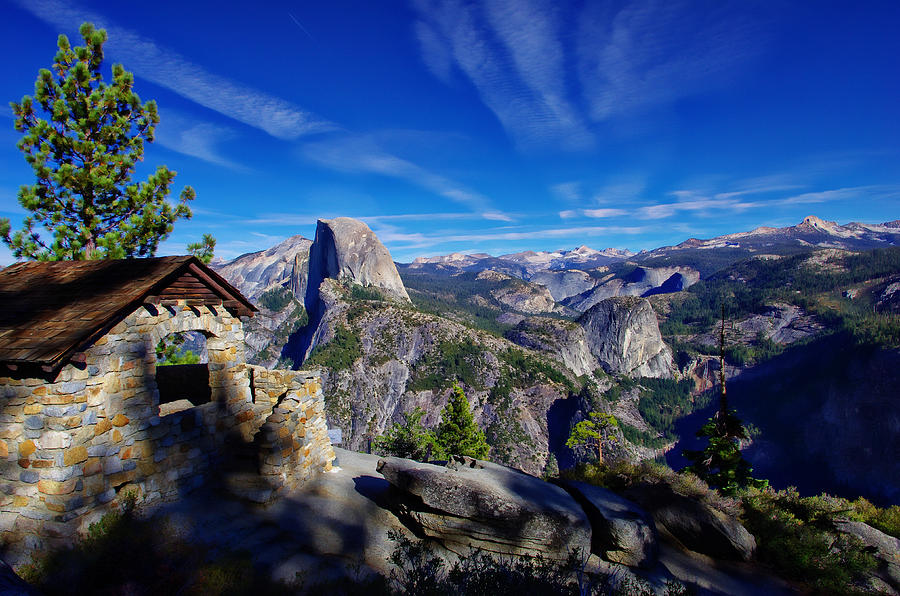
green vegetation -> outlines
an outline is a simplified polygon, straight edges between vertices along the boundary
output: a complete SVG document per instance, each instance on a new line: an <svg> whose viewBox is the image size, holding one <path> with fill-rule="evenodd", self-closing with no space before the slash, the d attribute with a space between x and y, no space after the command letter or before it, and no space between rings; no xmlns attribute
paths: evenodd
<svg viewBox="0 0 900 596"><path fill-rule="evenodd" d="M781 491L748 488L729 498L712 489L701 479L689 471L675 472L663 465L650 462L636 464L620 461L609 465L583 464L561 472L563 478L592 483L622 494L634 486L660 485L668 487L673 493L693 499L741 521L756 539L758 561L777 572L781 577L801 584L802 593L855 594L867 593L858 588L860 579L876 567L876 562L867 548L856 537L836 531L835 520L848 518L866 522L889 533L884 526L876 526L877 521L885 522L896 537L900 532L900 507L880 509L863 499L851 501L825 494L802 498L793 487Z"/></svg>
<svg viewBox="0 0 900 596"><path fill-rule="evenodd" d="M680 251L672 255L650 258L641 262L641 266L652 267L687 266L697 270L705 278L735 263L751 258L753 255L749 250L740 248L722 248L714 250L696 250ZM797 250L802 251L802 247Z"/></svg>
<svg viewBox="0 0 900 596"><path fill-rule="evenodd" d="M495 320L503 311L495 304L489 292L505 285L506 281L478 280L476 273L466 273L454 276L422 273L405 270L400 272L402 280L409 293L414 306L424 312L452 319L500 337L514 327Z"/></svg>
<svg viewBox="0 0 900 596"><path fill-rule="evenodd" d="M853 510L851 517L857 521L862 521L879 530L896 538L900 538L900 506L895 505L885 508L881 508L877 507L864 498L861 497L853 502Z"/></svg>
<svg viewBox="0 0 900 596"><path fill-rule="evenodd" d="M279 312L294 301L293 293L288 288L280 286L276 286L265 291L258 299L259 306L274 312Z"/></svg>
<svg viewBox="0 0 900 596"><path fill-rule="evenodd" d="M736 494L740 488L750 487L763 488L768 485L768 481L752 478L752 468L740 453L740 441L751 437L734 411L729 409L723 395L722 406L697 432L697 436L708 438L708 443L704 449L699 451L685 450L683 454L685 458L692 462L688 469L724 494L731 495Z"/></svg>
<svg viewBox="0 0 900 596"><path fill-rule="evenodd" d="M483 364L482 348L468 339L462 342L441 341L435 348L424 355L417 366L412 379L408 385L408 389L414 391L431 390L439 390L449 387L455 382L459 382L468 387L482 388L481 377L481 372Z"/></svg>
<svg viewBox="0 0 900 596"><path fill-rule="evenodd" d="M200 362L200 356L194 353L190 350L184 350L183 345L186 340L186 333L174 333L164 338L160 339L155 348L158 366L169 366L189 364L196 364Z"/></svg>
<svg viewBox="0 0 900 596"><path fill-rule="evenodd" d="M441 414L441 420L435 432L435 440L445 455L468 456L478 459L486 459L489 451L484 434L475 423L468 401L460 385L453 384L453 393Z"/></svg>
<svg viewBox="0 0 900 596"><path fill-rule="evenodd" d="M490 448L491 457L493 461L514 467L521 467L523 464L522 460L523 452L526 447L533 448L534 443L531 437L527 434L517 418L514 410L511 406L507 409L497 410L497 417L485 430L485 439Z"/></svg>
<svg viewBox="0 0 900 596"><path fill-rule="evenodd" d="M590 412L589 418L579 421L572 430L566 442L566 446L573 449L578 446L585 445L593 448L597 455L597 464L603 464L603 453L602 446L604 441L617 442L617 436L609 434L610 430L618 427L618 420L611 414L600 412Z"/></svg>
<svg viewBox="0 0 900 596"><path fill-rule="evenodd" d="M215 238L210 234L203 234L201 241L196 243L191 243L187 245L187 249L188 253L198 258L205 264L210 263L214 256L214 252L216 244Z"/></svg>
<svg viewBox="0 0 900 596"><path fill-rule="evenodd" d="M691 391L694 385L690 379L684 379L677 381L670 379L640 378L636 381L642 388L638 408L641 415L648 424L664 436L666 441L672 441L677 440L674 430L674 423L694 410L707 406L709 397L698 396L692 398Z"/></svg>
<svg viewBox="0 0 900 596"><path fill-rule="evenodd" d="M435 440L434 434L422 426L420 422L425 413L422 409L417 407L412 412L405 414L403 423L396 423L381 436L376 438L373 445L376 451L383 454L423 461L440 457L440 448Z"/></svg>
<svg viewBox="0 0 900 596"><path fill-rule="evenodd" d="M101 70L107 33L86 22L78 29L86 45L73 48L65 35L60 35L53 70L41 69L36 82L34 98L25 95L19 103L12 103L16 130L24 134L18 145L36 174L36 184L20 186L18 202L30 214L23 220L23 229L11 234L9 219L0 219L0 236L18 258L45 260L118 258L154 255L160 242L171 233L175 220L192 217L187 203L195 198L193 189L186 186L176 207L166 200L176 173L162 165L142 183L130 182L137 163L143 160L145 142L152 142L159 119L155 102L142 103L133 89L134 77L119 64L112 65L112 84L104 83ZM40 238L41 228L52 233L53 241Z"/></svg>
<svg viewBox="0 0 900 596"><path fill-rule="evenodd" d="M359 336L353 331L340 324L335 331L334 337L327 343L316 345L303 365L316 366L324 366L336 371L350 368L362 355L362 348Z"/></svg>
<svg viewBox="0 0 900 596"><path fill-rule="evenodd" d="M477 550L469 556L461 557L451 566L435 555L425 541L412 541L393 529L387 536L398 544L389 559L394 566L390 576L391 594L414 596L448 596L467 595L518 596L526 594L570 596L648 596L655 593L650 585L639 581L623 581L611 576L588 576L584 571L586 555L574 551L563 564L540 557L499 557ZM681 583L669 582L666 586L666 596L686 595L690 592Z"/></svg>
<svg viewBox="0 0 900 596"><path fill-rule="evenodd" d="M720 390L719 409L696 434L707 439L707 446L701 451L685 450L683 454L685 458L692 462L689 470L724 494L733 495L740 489L750 487L762 489L768 486L768 481L752 478L752 468L740 452L741 441L750 439L750 435L735 411L729 408L726 391L725 360L725 308L723 304L720 334Z"/></svg>
<svg viewBox="0 0 900 596"><path fill-rule="evenodd" d="M374 287L365 287L359 284L353 283L349 289L349 299L356 301L366 300L369 301L385 301L385 296L380 290Z"/></svg>
<svg viewBox="0 0 900 596"><path fill-rule="evenodd" d="M770 304L780 301L796 305L816 315L832 330L846 333L854 344L861 345L893 347L900 346L900 316L874 314L872 292L860 291L855 299L842 297L842 290L870 280L900 273L900 246L833 257L827 268L807 265L810 255L806 253L774 260L751 259L740 262L694 285L688 290L689 298L673 305L667 319L660 327L662 335L678 335L708 330L717 320L721 303L726 305L726 316L732 320L765 311ZM756 345L753 352L741 353L741 348L733 348L730 355L733 362L765 359L778 353L778 348L771 345Z"/></svg>
<svg viewBox="0 0 900 596"><path fill-rule="evenodd" d="M284 288L272 288L264 293L260 298L260 305L276 312L285 308L293 303L293 310L277 328L271 334L272 339L269 344L252 358L253 363L266 363L274 359L278 360L275 368L284 369L293 369L294 363L292 358L283 356L278 351L280 346L284 346L289 341L290 337L308 324L308 314L304 307L294 300L290 291ZM250 320L249 325L254 326L256 318Z"/></svg>
<svg viewBox="0 0 900 596"><path fill-rule="evenodd" d="M624 438L632 444L639 445L653 449L660 449L671 443L671 440L646 431L644 431L630 425L624 423L619 425L624 437Z"/></svg>
<svg viewBox="0 0 900 596"><path fill-rule="evenodd" d="M441 413L441 421L434 431L423 428L420 422L425 412L419 408L406 415L404 423L396 423L381 436L376 438L375 447L381 453L423 461L427 459L441 459L453 456L467 456L479 459L486 459L490 448L485 440L485 436L475 423L468 401L461 387L454 383L452 396Z"/></svg>
<svg viewBox="0 0 900 596"><path fill-rule="evenodd" d="M748 530L756 537L758 547L757 558L776 569L784 577L807 584L820 593L837 594L863 593L853 587L854 580L862 574L875 568L876 562L859 540L852 536L834 531L834 520L853 510L852 504L845 500L824 495L801 498L793 487L782 491L753 492L743 498L743 520Z"/></svg>
<svg viewBox="0 0 900 596"><path fill-rule="evenodd" d="M522 350L515 348L511 348L497 354L500 360L509 366L512 371L512 383L517 386L528 386L546 380L563 385L567 391L572 392L576 391L575 384L558 368L540 357L527 354Z"/></svg>

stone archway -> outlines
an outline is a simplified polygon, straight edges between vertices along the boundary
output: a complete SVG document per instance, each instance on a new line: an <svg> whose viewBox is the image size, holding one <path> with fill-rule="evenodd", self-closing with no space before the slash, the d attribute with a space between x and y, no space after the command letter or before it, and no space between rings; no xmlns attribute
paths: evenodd
<svg viewBox="0 0 900 596"><path fill-rule="evenodd" d="M164 416L215 401L224 384L227 365L237 358L239 342L234 335L230 315L205 306L196 307L178 306L160 308L156 318L156 324L147 331L146 342L148 361L152 362L147 381L153 397L152 404L156 414ZM168 367L159 357L158 348L173 337L184 334L199 336L203 339L198 361L190 364L180 363Z"/></svg>

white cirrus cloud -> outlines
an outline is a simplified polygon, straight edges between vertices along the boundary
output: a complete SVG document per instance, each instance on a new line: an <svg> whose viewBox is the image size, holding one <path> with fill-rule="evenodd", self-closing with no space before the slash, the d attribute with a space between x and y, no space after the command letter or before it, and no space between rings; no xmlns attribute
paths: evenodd
<svg viewBox="0 0 900 596"><path fill-rule="evenodd" d="M566 202L573 203L581 201L581 183L574 181L553 184L550 188L551 193L556 197Z"/></svg>
<svg viewBox="0 0 900 596"><path fill-rule="evenodd" d="M615 208L600 208L596 209L586 209L582 212L586 217L595 218L607 218L623 216L628 214L627 210Z"/></svg>
<svg viewBox="0 0 900 596"><path fill-rule="evenodd" d="M155 130L155 141L161 145L171 150L200 159L207 162L233 170L247 171L247 167L230 160L221 153L221 144L236 137L237 133L231 128L217 125L207 122L199 122L171 110L166 110L160 117L160 123Z"/></svg>
<svg viewBox="0 0 900 596"><path fill-rule="evenodd" d="M566 86L563 45L561 39L562 26L551 4L535 0L491 0L481 6L464 3L459 0L414 0L413 4L420 17L415 30L426 66L441 80L449 81L451 69L447 65L447 56L452 57L452 64L471 81L483 102L496 116L504 128L520 148L528 150L550 146L577 151L593 146L594 138L578 109L570 101Z"/></svg>
<svg viewBox="0 0 900 596"><path fill-rule="evenodd" d="M900 198L900 187L893 185L867 185L807 192L783 197L760 198L750 201L736 198L750 194L771 194L778 190L774 188L760 188L752 192L737 191L731 192L722 192L709 196L699 191L686 189L677 190L668 193L677 199L673 202L660 203L642 206L637 211L637 216L646 219L665 219L682 212L690 212L698 216L713 216L722 212L739 213L752 209L783 207L831 202L858 200L880 200ZM791 185L784 185L785 190L794 187Z"/></svg>
<svg viewBox="0 0 900 596"><path fill-rule="evenodd" d="M319 165L342 172L375 174L404 180L462 205L486 219L505 221L511 221L511 217L495 209L488 198L476 192L470 190L450 179L430 171L410 161L386 152L370 139L359 136L346 135L302 144L301 153L304 158Z"/></svg>
<svg viewBox="0 0 900 596"><path fill-rule="evenodd" d="M740 5L724 2L700 11L693 9L683 0L650 0L628 3L617 10L609 3L586 3L580 16L576 45L578 75L591 118L596 121L634 113L727 84L737 76L764 47L764 29L757 18L739 12Z"/></svg>
<svg viewBox="0 0 900 596"><path fill-rule="evenodd" d="M109 38L104 50L138 76L168 89L200 105L281 139L295 139L304 135L335 129L335 125L288 101L212 73L175 52L160 46L152 40L127 29L116 26L103 16L58 0L15 0L18 5L42 20L63 31L71 29L73 24L89 21L107 30Z"/></svg>

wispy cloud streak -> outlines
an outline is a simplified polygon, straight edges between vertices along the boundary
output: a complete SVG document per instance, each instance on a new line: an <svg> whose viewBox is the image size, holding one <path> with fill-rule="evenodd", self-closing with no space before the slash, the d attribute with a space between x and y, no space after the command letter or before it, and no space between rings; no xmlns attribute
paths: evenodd
<svg viewBox="0 0 900 596"><path fill-rule="evenodd" d="M892 185L869 185L803 193L779 198L759 198L755 200L741 200L736 197L751 194L773 193L773 188L762 188L755 191L718 193L712 196L707 196L692 190L679 190L668 193L676 198L675 202L660 203L642 206L637 211L636 216L645 219L665 219L682 212L691 212L699 216L716 215L722 212L741 213L751 209L785 207L798 205L857 200L882 200L900 197L900 187Z"/></svg>
<svg viewBox="0 0 900 596"><path fill-rule="evenodd" d="M118 27L102 16L57 0L16 0L17 4L40 19L63 31L70 30L73 24L89 21L108 30L109 40L105 47L106 51L138 76L153 82L205 107L281 139L295 139L304 135L335 129L335 125L285 100L240 84L210 72L181 56L130 30Z"/></svg>
<svg viewBox="0 0 900 596"><path fill-rule="evenodd" d="M580 18L577 45L578 74L591 117L597 121L636 112L685 97L729 82L749 60L760 52L764 41L763 30L755 20L737 13L726 2L701 11L691 10L684 1L652 0L648 2L633 2L616 11L607 3L586 3Z"/></svg>
<svg viewBox="0 0 900 596"><path fill-rule="evenodd" d="M418 0L413 3L422 19L415 26L426 66L441 80L449 81L451 71L447 57L452 56L451 64L464 73L476 88L483 102L495 115L520 148L533 149L550 145L565 149L583 149L593 145L594 139L578 112L570 103L565 85L564 55L559 37L559 25L553 11L539 1L490 0L484 7L465 4L457 0Z"/></svg>
<svg viewBox="0 0 900 596"><path fill-rule="evenodd" d="M407 181L442 196L467 208L487 219L510 221L510 217L496 210L485 196L465 188L454 181L426 169L414 163L384 151L375 143L363 137L344 136L304 144L301 150L303 156L310 161L334 170L355 173L377 174Z"/></svg>
<svg viewBox="0 0 900 596"><path fill-rule="evenodd" d="M168 110L161 115L161 121L156 130L155 139L161 145L176 152L195 157L204 161L230 169L246 171L246 167L230 160L221 154L219 147L223 142L233 139L236 135L235 131L227 127L215 125L211 123L192 121L172 111Z"/></svg>

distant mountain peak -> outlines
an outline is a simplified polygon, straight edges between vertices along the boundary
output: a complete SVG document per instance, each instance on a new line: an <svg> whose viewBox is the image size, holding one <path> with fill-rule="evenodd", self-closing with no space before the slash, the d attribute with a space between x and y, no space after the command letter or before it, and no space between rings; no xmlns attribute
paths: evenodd
<svg viewBox="0 0 900 596"><path fill-rule="evenodd" d="M837 228L842 227L835 222L824 220L814 215L809 215L803 219L800 225L814 228L829 232L833 232Z"/></svg>

